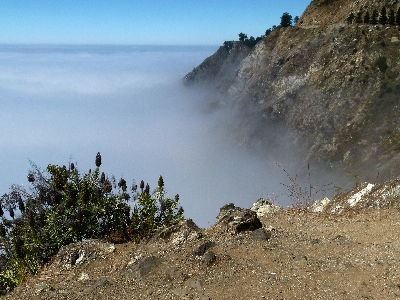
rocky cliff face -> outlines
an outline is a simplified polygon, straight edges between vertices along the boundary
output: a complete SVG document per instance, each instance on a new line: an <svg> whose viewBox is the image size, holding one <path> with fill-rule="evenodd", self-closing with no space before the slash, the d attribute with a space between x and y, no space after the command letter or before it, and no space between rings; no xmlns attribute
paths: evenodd
<svg viewBox="0 0 400 300"><path fill-rule="evenodd" d="M273 125L280 124L286 128L276 137L293 147L304 149L302 161L321 161L346 165L355 172L367 166L371 176L377 177L378 172L383 180L400 173L397 164L400 160L400 112L398 108L400 97L400 26L357 24L347 24L346 20L351 12L379 10L383 7L397 11L397 1L373 1L323 0L312 2L301 17L297 26L277 29L251 49L238 42L231 47L222 47L185 77L185 83L203 83L213 87L217 104L240 107L240 111L251 111L251 119L248 114L242 119L239 132L240 139L249 142L264 138L263 133L270 131Z"/></svg>

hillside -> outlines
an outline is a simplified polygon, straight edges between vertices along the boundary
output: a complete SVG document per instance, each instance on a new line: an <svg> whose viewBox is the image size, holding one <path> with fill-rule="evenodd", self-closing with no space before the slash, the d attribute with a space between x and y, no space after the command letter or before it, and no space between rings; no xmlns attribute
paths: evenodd
<svg viewBox="0 0 400 300"><path fill-rule="evenodd" d="M150 239L140 244L128 243L116 245L93 240L64 247L49 265L36 276L25 282L4 298L7 299L203 299L396 299L400 295L398 271L400 267L400 242L398 238L400 213L397 209L351 209L339 214L314 213L298 210L280 210L259 216L261 229L248 224L255 224L254 213L227 205L222 210L215 225L207 229L201 229L189 220L159 232Z"/></svg>
<svg viewBox="0 0 400 300"><path fill-rule="evenodd" d="M399 5L393 1L312 1L301 17L297 26L277 29L251 49L238 42L231 48L222 47L184 78L185 84L200 87L205 85L212 90L207 97L211 107L228 107L237 109L236 119L241 119L234 126L238 143L248 144L266 141L275 147L266 146L268 155L277 148L282 147L300 150L296 158L306 162L321 162L341 165L354 172L362 173L364 180L376 179L386 180L400 173L397 167L400 159L400 112L398 108L400 89L400 66L399 61L400 31L397 25L347 24L346 20L351 13L357 14L361 8L363 12L384 7L397 9Z"/></svg>
<svg viewBox="0 0 400 300"><path fill-rule="evenodd" d="M200 228L190 219L155 231L139 244L131 242L118 244L97 240L89 240L64 246L38 274L28 279L4 297L8 300L27 299L201 299L395 299L400 296L398 271L400 267L400 242L398 235L400 228L400 177L381 184L365 183L346 193L311 203L303 202L303 207L284 210L263 199L258 200L249 210L229 204L222 207L214 225L209 228Z"/></svg>

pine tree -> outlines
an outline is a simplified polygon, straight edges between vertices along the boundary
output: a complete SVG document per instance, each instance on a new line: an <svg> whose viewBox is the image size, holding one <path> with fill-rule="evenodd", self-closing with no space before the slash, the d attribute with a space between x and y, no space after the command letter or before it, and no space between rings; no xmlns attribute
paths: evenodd
<svg viewBox="0 0 400 300"><path fill-rule="evenodd" d="M378 24L378 18L379 16L377 10L375 9L372 14L371 20L371 24L374 25Z"/></svg>
<svg viewBox="0 0 400 300"><path fill-rule="evenodd" d="M237 34L239 35L239 41L243 42L248 39L247 34L240 32L242 33Z"/></svg>
<svg viewBox="0 0 400 300"><path fill-rule="evenodd" d="M283 27L287 27L292 26L292 17L289 13L285 12L285 14L284 12L281 18L281 23L279 24Z"/></svg>
<svg viewBox="0 0 400 300"><path fill-rule="evenodd" d="M368 11L365 13L364 20L364 22L365 24L369 24L370 22L370 15Z"/></svg>
<svg viewBox="0 0 400 300"><path fill-rule="evenodd" d="M362 17L362 11L359 11L357 14L356 18L355 19L355 23L359 24L363 22Z"/></svg>
<svg viewBox="0 0 400 300"><path fill-rule="evenodd" d="M388 20L386 8L384 6L381 11L381 14L379 19L379 23L383 25L387 24Z"/></svg>
<svg viewBox="0 0 400 300"><path fill-rule="evenodd" d="M391 25L395 25L396 23L396 19L394 9L390 9L389 13L388 24Z"/></svg>
<svg viewBox="0 0 400 300"><path fill-rule="evenodd" d="M351 12L347 19L348 24L352 24L355 17L355 16L353 12Z"/></svg>
<svg viewBox="0 0 400 300"><path fill-rule="evenodd" d="M400 25L400 6L397 11L396 18L396 24L399 25Z"/></svg>

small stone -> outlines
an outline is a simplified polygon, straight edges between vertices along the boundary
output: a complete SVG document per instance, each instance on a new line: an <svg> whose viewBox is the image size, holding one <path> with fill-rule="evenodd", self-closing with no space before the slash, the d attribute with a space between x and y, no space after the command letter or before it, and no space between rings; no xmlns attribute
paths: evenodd
<svg viewBox="0 0 400 300"><path fill-rule="evenodd" d="M208 253L205 253L202 259L202 263L208 265L210 265L215 262L216 258L216 256L214 252L210 251L206 252Z"/></svg>
<svg viewBox="0 0 400 300"><path fill-rule="evenodd" d="M140 264L140 272L142 276L146 275L153 269L157 267L161 264L163 260L159 258L152 256L151 257L144 259Z"/></svg>
<svg viewBox="0 0 400 300"><path fill-rule="evenodd" d="M210 241L208 241L204 243L197 247L195 251L194 250L194 255L199 256L200 256L204 255L207 250L215 246L216 244L217 243Z"/></svg>
<svg viewBox="0 0 400 300"><path fill-rule="evenodd" d="M185 286L196 289L201 289L203 285L201 281L199 280L191 279L189 279L185 281Z"/></svg>
<svg viewBox="0 0 400 300"><path fill-rule="evenodd" d="M54 288L49 285L49 284L45 282L41 282L33 286L34 293L37 295L38 295L43 292L50 291L54 291Z"/></svg>
<svg viewBox="0 0 400 300"><path fill-rule="evenodd" d="M109 280L105 277L100 277L96 283L95 283L91 286L84 290L85 293L89 294L93 292L94 290L107 284L107 283L111 283L113 282Z"/></svg>
<svg viewBox="0 0 400 300"><path fill-rule="evenodd" d="M271 232L269 231L266 232L263 228L261 228L254 230L251 234L253 239L258 240L269 240L271 237Z"/></svg>
<svg viewBox="0 0 400 300"><path fill-rule="evenodd" d="M265 276L267 279L276 279L276 275L278 275L274 272L268 272L270 273L266 273Z"/></svg>
<svg viewBox="0 0 400 300"><path fill-rule="evenodd" d="M83 272L82 272L80 276L78 277L78 281L85 281L90 279L89 275L87 273Z"/></svg>
<svg viewBox="0 0 400 300"><path fill-rule="evenodd" d="M302 268L306 267L308 259L307 256L303 255L298 255L293 258L293 267L298 268Z"/></svg>
<svg viewBox="0 0 400 300"><path fill-rule="evenodd" d="M178 268L174 267L170 267L169 269L168 267L165 273L167 279L171 280L175 280L182 281L188 278L188 275L184 273Z"/></svg>
<svg viewBox="0 0 400 300"><path fill-rule="evenodd" d="M321 242L321 240L317 238L316 239L312 239L310 243L312 244L310 245L314 245L322 243Z"/></svg>
<svg viewBox="0 0 400 300"><path fill-rule="evenodd" d="M335 237L331 239L331 241L336 243L340 245L350 245L351 243L351 242L347 237L340 235L339 235L335 236Z"/></svg>

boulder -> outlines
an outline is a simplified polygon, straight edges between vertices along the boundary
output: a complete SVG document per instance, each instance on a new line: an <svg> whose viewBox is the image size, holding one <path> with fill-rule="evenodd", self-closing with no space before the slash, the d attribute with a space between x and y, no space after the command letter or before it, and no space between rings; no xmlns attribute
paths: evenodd
<svg viewBox="0 0 400 300"><path fill-rule="evenodd" d="M184 243L188 241L194 241L202 236L200 228L194 223L192 219L187 219L176 224L171 226L160 231L155 235L154 239L163 239L167 241L173 245L179 245Z"/></svg>
<svg viewBox="0 0 400 300"><path fill-rule="evenodd" d="M258 218L256 212L249 209L244 209L237 207L232 203L224 206L220 209L220 213L217 217L217 221L216 225L225 228L229 231L233 233L239 233L245 231L252 231L259 228L262 228L262 224Z"/></svg>
<svg viewBox="0 0 400 300"><path fill-rule="evenodd" d="M215 246L216 244L217 243L210 241L206 241L208 242L203 243L195 249L194 254L196 256L201 256L205 254L207 250Z"/></svg>
<svg viewBox="0 0 400 300"><path fill-rule="evenodd" d="M262 228L261 228L254 230L252 233L252 238L255 240L268 240L270 239L272 235L271 231L266 231Z"/></svg>
<svg viewBox="0 0 400 300"><path fill-rule="evenodd" d="M262 217L268 214L276 212L281 210L281 208L280 207L273 204L267 200L263 198L261 198L256 202L255 202L251 208L252 211L256 212L258 217Z"/></svg>
<svg viewBox="0 0 400 300"><path fill-rule="evenodd" d="M317 200L311 204L310 208L308 209L312 212L323 212L325 208L331 201L329 198L325 197L323 199Z"/></svg>
<svg viewBox="0 0 400 300"><path fill-rule="evenodd" d="M115 247L113 244L100 241L100 240L91 239L81 242L70 244L61 248L56 257L54 261L51 265L51 268L55 268L61 270L68 270L75 266L84 264L99 258L105 258L107 254L111 253L115 251Z"/></svg>

